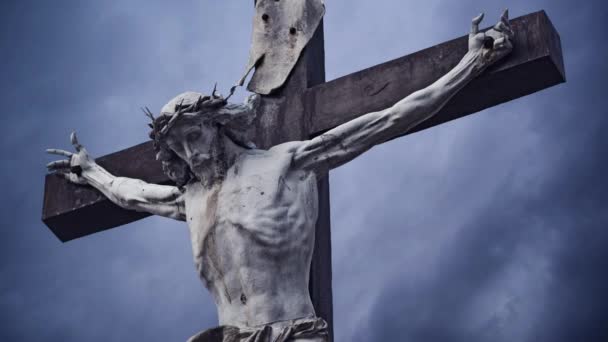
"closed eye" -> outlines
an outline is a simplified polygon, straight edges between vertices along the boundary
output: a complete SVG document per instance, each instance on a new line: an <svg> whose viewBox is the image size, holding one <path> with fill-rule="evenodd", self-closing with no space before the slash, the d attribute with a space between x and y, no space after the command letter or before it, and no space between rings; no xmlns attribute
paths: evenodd
<svg viewBox="0 0 608 342"><path fill-rule="evenodd" d="M201 132L199 131L192 131L188 133L186 137L188 141L189 139L190 141L199 139L201 135Z"/></svg>
<svg viewBox="0 0 608 342"><path fill-rule="evenodd" d="M171 141L168 141L167 144L170 149L176 152L181 151L181 144L178 144Z"/></svg>

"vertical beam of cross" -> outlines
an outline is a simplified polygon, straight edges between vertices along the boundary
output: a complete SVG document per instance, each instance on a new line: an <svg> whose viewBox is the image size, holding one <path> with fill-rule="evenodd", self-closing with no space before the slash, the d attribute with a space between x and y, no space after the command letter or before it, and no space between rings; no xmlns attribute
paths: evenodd
<svg viewBox="0 0 608 342"><path fill-rule="evenodd" d="M256 124L256 144L262 148L268 148L284 142L297 140L310 139L311 129L311 118L305 109L302 95L307 89L325 82L325 64L323 22L321 21L313 37L308 44L284 86L275 94L263 96L258 110ZM329 191L329 176L328 174L318 180L319 210L316 227L314 253L310 271L309 290L317 316L324 318L328 323L330 330L330 340L333 340L333 320L332 287L330 214Z"/></svg>

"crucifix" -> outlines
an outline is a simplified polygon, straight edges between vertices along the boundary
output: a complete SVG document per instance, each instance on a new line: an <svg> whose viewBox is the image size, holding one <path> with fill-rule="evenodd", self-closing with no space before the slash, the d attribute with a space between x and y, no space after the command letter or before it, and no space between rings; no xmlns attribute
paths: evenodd
<svg viewBox="0 0 608 342"><path fill-rule="evenodd" d="M181 94L163 107L158 118L148 111L152 120L151 141L93 160L73 135L74 152L51 150L70 159L49 164L55 172L46 176L42 221L64 242L129 223L156 214L189 222L197 272L218 303L221 328L193 337L192 341L215 341L241 335L266 341L287 341L294 338L313 341L332 340L332 301L328 170L343 164L377 144L440 124L541 90L565 81L559 36L544 12L537 12L509 21L505 16L490 30L478 30L482 16L474 18L471 34L329 82L325 82L323 25L318 5L321 0L307 0L299 15L284 6L294 6L294 1L259 0L256 5L251 66L257 68L249 87L260 94L244 105L232 105L214 92L207 96L192 92ZM292 48L277 54L272 45L255 45L255 34L268 29L270 39L285 39ZM315 15L302 15L303 10L318 14L316 23L300 21ZM238 133L247 129L255 131L251 142ZM275 60L286 63L283 72L276 72Z"/></svg>

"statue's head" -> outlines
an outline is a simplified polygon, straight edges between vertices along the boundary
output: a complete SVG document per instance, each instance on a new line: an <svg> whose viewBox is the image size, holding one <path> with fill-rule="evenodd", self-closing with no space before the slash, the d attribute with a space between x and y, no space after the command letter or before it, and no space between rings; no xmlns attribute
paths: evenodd
<svg viewBox="0 0 608 342"><path fill-rule="evenodd" d="M152 119L150 136L153 140L157 159L162 162L164 172L180 186L185 184L194 177L206 182L206 177L223 175L227 168L226 151L226 138L235 146L248 149L256 147L250 142L246 140L246 133L254 118L255 114L254 108L258 101L258 95L250 96L244 104L230 104L214 91L211 96L193 92L185 92L175 97L162 108L159 116L155 118L150 111L146 109L147 115Z"/></svg>

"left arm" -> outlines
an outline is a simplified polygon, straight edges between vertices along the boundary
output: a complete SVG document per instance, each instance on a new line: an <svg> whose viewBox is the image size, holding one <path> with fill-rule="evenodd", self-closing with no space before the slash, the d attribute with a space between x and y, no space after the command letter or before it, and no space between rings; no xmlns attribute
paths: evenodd
<svg viewBox="0 0 608 342"><path fill-rule="evenodd" d="M59 155L69 158L51 162L47 166L51 171L73 183L93 186L115 204L125 209L139 211L171 218L182 221L186 221L185 208L185 200L182 192L177 186L162 185L146 183L142 180L123 177L116 177L99 165L89 155L87 151L78 141L74 131L71 135L71 141L77 151L73 153L68 151L56 149L48 149L47 153Z"/></svg>
<svg viewBox="0 0 608 342"><path fill-rule="evenodd" d="M434 115L460 90L489 66L508 54L512 48L510 41L512 33L508 20L508 15L506 10L499 23L491 30L485 33L480 33L477 28L484 15L477 16L473 21L473 25L469 40L469 50L457 66L430 86L413 93L389 108L378 112L369 113L345 123L298 146L294 156L294 162L297 167L325 171L339 166L353 159L374 146L401 135Z"/></svg>

